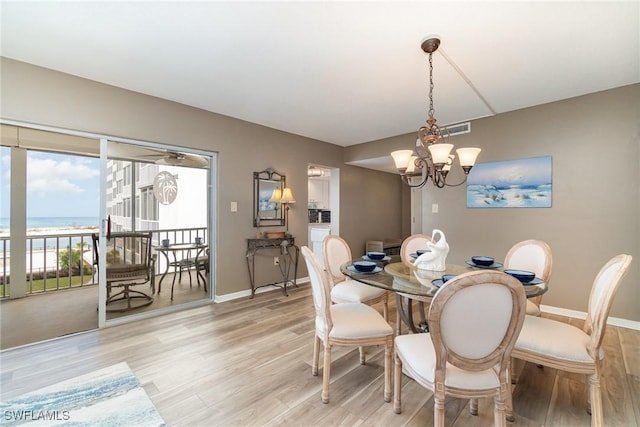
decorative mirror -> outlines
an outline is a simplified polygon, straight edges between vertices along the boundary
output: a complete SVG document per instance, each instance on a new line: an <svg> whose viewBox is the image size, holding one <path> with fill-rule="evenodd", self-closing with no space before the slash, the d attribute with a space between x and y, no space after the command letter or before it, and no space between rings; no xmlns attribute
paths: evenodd
<svg viewBox="0 0 640 427"><path fill-rule="evenodd" d="M279 202L282 192L286 185L286 177L272 169L270 168L263 171L253 173L254 179L254 227L275 226L281 226L285 225L285 220L283 206Z"/></svg>

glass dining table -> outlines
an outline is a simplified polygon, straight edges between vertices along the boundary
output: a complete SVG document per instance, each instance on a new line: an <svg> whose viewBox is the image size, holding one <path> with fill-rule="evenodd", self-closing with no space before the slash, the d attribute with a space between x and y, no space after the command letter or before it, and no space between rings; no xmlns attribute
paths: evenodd
<svg viewBox="0 0 640 427"><path fill-rule="evenodd" d="M352 261L341 265L341 272L346 276L352 279L365 284L390 291L396 293L396 304L401 320L415 333L428 331L424 307L424 303L431 300L438 290L443 275L458 275L469 272L481 270L482 268L469 265L472 263L458 264L447 264L445 271L436 271L420 269L413 266L409 267L401 261L400 256L392 256L388 261L375 261L378 267L373 273L361 273L352 268ZM532 283L524 285L526 297L530 298L542 295L548 290L546 283L537 278ZM419 307L420 322L416 324L413 318L413 306L412 301L418 301ZM494 268L502 272L504 267Z"/></svg>

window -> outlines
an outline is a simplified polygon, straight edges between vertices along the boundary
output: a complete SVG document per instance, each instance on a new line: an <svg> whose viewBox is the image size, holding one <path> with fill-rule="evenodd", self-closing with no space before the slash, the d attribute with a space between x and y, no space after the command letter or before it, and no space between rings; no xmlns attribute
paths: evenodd
<svg viewBox="0 0 640 427"><path fill-rule="evenodd" d="M158 216L159 208L158 203L153 193L153 187L151 186L140 188L141 200L141 219L146 220L159 220Z"/></svg>
<svg viewBox="0 0 640 427"><path fill-rule="evenodd" d="M124 184L126 186L131 184L131 165L126 165L123 170L123 174Z"/></svg>
<svg viewBox="0 0 640 427"><path fill-rule="evenodd" d="M131 216L131 198L124 198L123 203L124 209L124 213L123 213L126 218L130 218Z"/></svg>

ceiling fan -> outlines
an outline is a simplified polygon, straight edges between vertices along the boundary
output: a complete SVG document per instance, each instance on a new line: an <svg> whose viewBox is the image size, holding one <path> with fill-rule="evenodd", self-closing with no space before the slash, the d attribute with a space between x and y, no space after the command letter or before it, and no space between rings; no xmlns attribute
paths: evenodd
<svg viewBox="0 0 640 427"><path fill-rule="evenodd" d="M154 161L156 164L163 165L191 167L201 168L208 167L209 163L208 159L200 155L190 154L172 151L167 151L163 156Z"/></svg>
<svg viewBox="0 0 640 427"><path fill-rule="evenodd" d="M205 156L194 154L185 153L173 150L147 147L116 142L111 142L108 148L108 155L110 159L127 160L133 160L151 162L161 165L180 166L184 167L203 168L209 167L209 159Z"/></svg>

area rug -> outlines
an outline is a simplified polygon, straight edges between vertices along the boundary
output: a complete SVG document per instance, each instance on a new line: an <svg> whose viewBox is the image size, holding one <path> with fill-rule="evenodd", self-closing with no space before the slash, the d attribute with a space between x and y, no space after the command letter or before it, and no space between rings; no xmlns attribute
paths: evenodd
<svg viewBox="0 0 640 427"><path fill-rule="evenodd" d="M0 403L0 426L51 426L55 425L82 426L164 426L165 424L152 402L127 364L125 362L115 365L25 394L6 402Z"/></svg>

